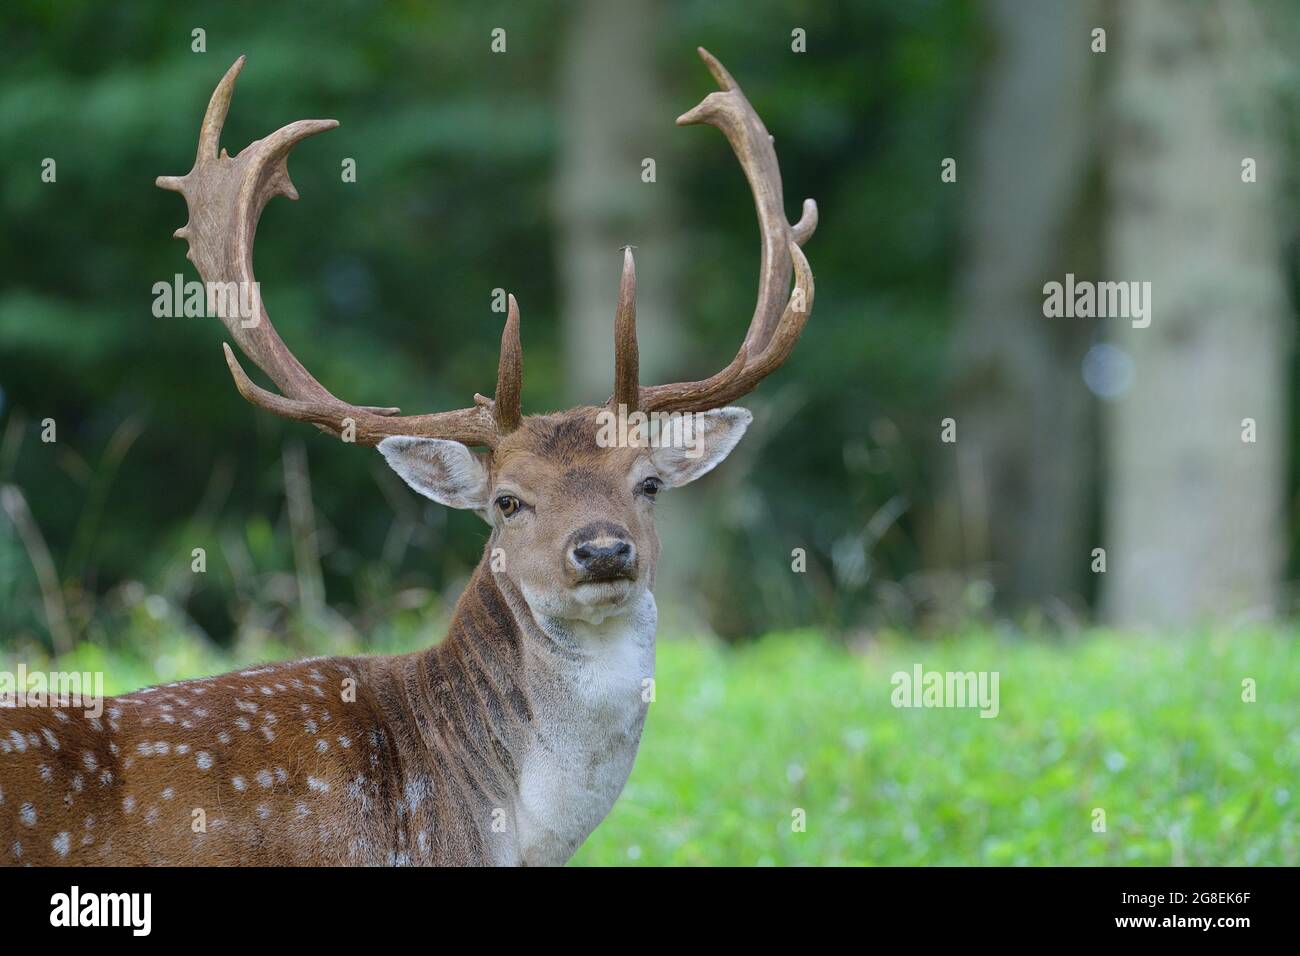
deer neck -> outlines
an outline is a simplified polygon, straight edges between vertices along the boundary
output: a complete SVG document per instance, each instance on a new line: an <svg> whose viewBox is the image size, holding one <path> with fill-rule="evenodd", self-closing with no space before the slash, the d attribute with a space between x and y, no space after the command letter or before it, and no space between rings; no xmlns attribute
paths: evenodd
<svg viewBox="0 0 1300 956"><path fill-rule="evenodd" d="M450 711L464 745L482 751L471 763L498 805L493 807L493 853L504 861L538 865L562 865L610 811L632 769L645 719L654 671L656 604L649 590L622 612L608 616L599 623L552 618L534 612L519 589L506 575L493 573L485 555L457 604L446 640L426 654L421 667L434 707L438 707L438 677L455 688L456 704Z"/></svg>

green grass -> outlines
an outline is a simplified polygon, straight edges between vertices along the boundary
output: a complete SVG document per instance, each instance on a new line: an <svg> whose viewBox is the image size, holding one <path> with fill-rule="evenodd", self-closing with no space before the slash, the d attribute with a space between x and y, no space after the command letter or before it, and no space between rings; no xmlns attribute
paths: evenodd
<svg viewBox="0 0 1300 956"><path fill-rule="evenodd" d="M1203 865L1300 863L1300 668L1293 635L1260 631L1162 640L1103 633L1063 643L976 635L944 642L887 642L855 655L810 634L773 635L739 651L697 642L660 641L656 694L634 773L613 812L573 860L585 865L1007 864ZM891 674L920 662L927 670L998 671L1001 713L989 720L968 709L897 709L891 705ZM185 642L141 656L122 656L83 646L63 667L104 669L115 691L244 664ZM1256 680L1257 702L1242 701L1242 678ZM1094 832L1094 809L1105 810L1105 832ZM801 833L791 826L796 809L807 818ZM390 638L393 651L416 638Z"/></svg>

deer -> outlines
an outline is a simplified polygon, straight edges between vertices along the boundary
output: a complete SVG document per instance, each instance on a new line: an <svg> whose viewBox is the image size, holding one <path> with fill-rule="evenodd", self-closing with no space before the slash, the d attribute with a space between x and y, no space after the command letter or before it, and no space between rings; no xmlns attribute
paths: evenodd
<svg viewBox="0 0 1300 956"><path fill-rule="evenodd" d="M706 474L727 457L751 423L751 412L733 404L785 362L810 317L814 278L801 248L817 226L817 205L806 199L797 224L786 217L774 141L735 80L715 57L698 49L718 88L675 122L713 125L725 135L749 183L760 227L761 261L756 309L732 362L704 380L650 386L639 384L634 258L626 247L614 320L614 390L605 404L525 417L521 411L522 353L518 304L509 295L493 398L477 394L467 408L409 416L396 407L351 405L334 396L297 360L274 329L259 296L252 311L215 310L240 350L277 387L275 392L252 382L227 342L222 349L237 392L253 406L354 445L373 446L413 491L449 508L474 510L491 528L482 559L456 602L445 637L427 650L403 655L321 658L266 664L101 699L102 713L56 706L0 708L0 861L8 865L377 865L563 865L610 812L632 770L647 715L655 664L655 573L661 547L653 523L656 496ZM185 197L190 221L175 232L211 294L215 286L253 285L253 240L263 208L275 195L298 199L285 162L300 141L339 125L333 120L294 121L231 156L219 147L222 130L244 56L228 69L207 104L192 171L155 182ZM611 414L638 421L623 441L600 440ZM656 414L690 427L665 429L657 441L642 424Z"/></svg>

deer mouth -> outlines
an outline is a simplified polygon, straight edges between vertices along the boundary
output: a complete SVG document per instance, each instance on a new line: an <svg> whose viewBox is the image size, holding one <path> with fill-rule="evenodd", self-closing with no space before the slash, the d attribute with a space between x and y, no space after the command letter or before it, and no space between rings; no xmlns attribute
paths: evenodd
<svg viewBox="0 0 1300 956"><path fill-rule="evenodd" d="M616 604L626 600L635 585L635 576L629 572L599 577L588 576L576 582L572 589L579 601L585 605L594 606Z"/></svg>
<svg viewBox="0 0 1300 956"><path fill-rule="evenodd" d="M599 571L589 572L580 576L576 582L576 586L599 584L608 584L618 582L634 582L636 578L635 569L619 569L621 570Z"/></svg>

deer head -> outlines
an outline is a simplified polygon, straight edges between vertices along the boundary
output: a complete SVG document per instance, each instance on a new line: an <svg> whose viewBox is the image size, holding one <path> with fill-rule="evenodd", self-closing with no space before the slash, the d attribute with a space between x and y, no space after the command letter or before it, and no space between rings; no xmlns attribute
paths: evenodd
<svg viewBox="0 0 1300 956"><path fill-rule="evenodd" d="M397 408L352 405L334 396L307 371L279 338L261 303L252 269L253 240L260 213L274 195L298 198L285 164L297 142L338 125L334 120L297 120L229 157L218 143L243 57L226 72L206 108L194 169L184 177L158 177L158 186L183 193L191 218L175 235L188 240L190 258L208 287L210 304L233 283L256 304L250 312L215 308L240 349L280 390L276 394L251 382L228 344L223 349L237 389L251 404L285 418L307 422L350 443L377 446L389 464L414 490L446 506L477 511L492 528L487 553L502 558L492 569L512 580L536 616L594 622L627 607L652 587L660 547L651 518L658 491L690 482L719 464L739 441L751 419L749 411L730 406L786 360L808 319L813 301L813 276L800 247L816 229L817 205L806 199L799 223L788 223L773 140L735 81L721 64L701 47L699 54L720 86L676 123L714 125L727 137L751 186L761 231L761 260L757 303L746 335L733 361L705 380L648 386L639 384L633 256L626 249L615 320L614 394L603 404L525 418L521 411L522 354L518 305L509 295L494 398L475 394L472 406L452 411L404 417ZM787 294L793 267L796 288Z"/></svg>

